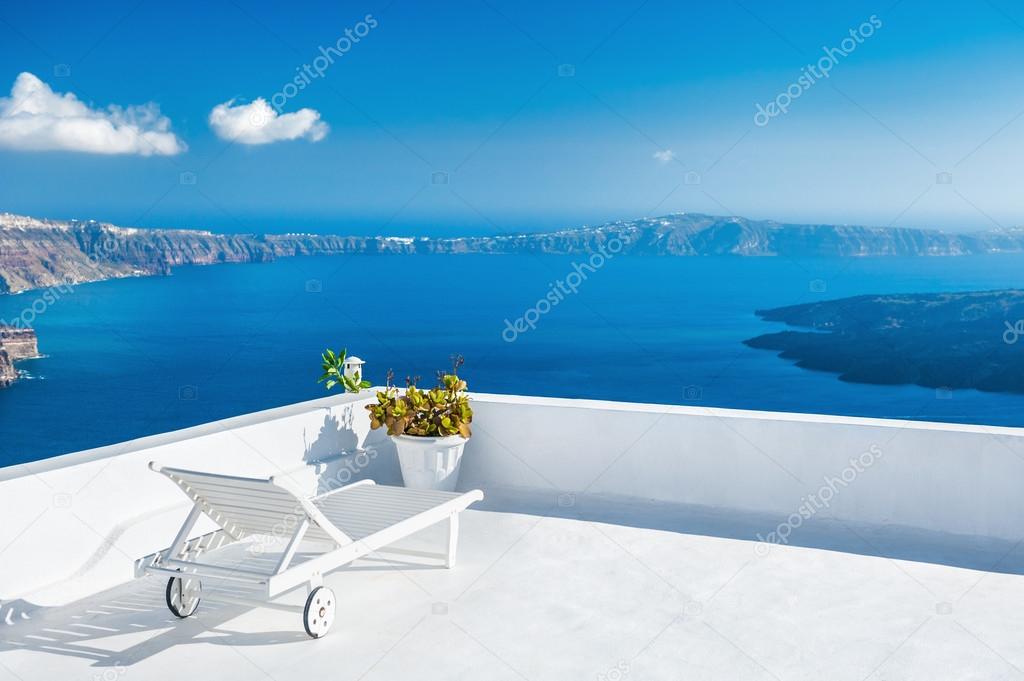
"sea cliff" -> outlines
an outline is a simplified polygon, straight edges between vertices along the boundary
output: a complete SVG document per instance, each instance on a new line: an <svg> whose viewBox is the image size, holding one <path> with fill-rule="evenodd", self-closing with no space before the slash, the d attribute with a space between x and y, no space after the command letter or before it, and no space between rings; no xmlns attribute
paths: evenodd
<svg viewBox="0 0 1024 681"><path fill-rule="evenodd" d="M212 231L126 227L92 221L59 221L0 213L0 294L121 277L168 274L174 266L242 262L267 262L282 257L347 254L509 254L513 253L587 255L602 247L610 247L617 253L650 256L767 256L804 257L891 256L952 256L1024 251L1024 229L955 234L935 230L839 225L805 225L688 213L666 215L549 232L442 238L387 236L346 236L294 233L272 234L219 234Z"/></svg>
<svg viewBox="0 0 1024 681"><path fill-rule="evenodd" d="M39 357L36 333L31 329L27 329L8 327L0 327L0 388L10 386L18 377L18 373L13 362Z"/></svg>

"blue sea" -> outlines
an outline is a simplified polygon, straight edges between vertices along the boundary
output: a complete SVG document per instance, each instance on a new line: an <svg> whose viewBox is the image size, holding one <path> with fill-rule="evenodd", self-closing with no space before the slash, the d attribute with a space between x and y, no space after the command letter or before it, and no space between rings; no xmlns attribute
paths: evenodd
<svg viewBox="0 0 1024 681"><path fill-rule="evenodd" d="M322 396L318 356L325 347L345 347L366 360L367 377L378 384L392 367L399 378L417 374L429 382L456 352L465 356L464 376L475 391L1024 426L1024 396L844 383L833 374L803 370L769 352L745 347L742 340L783 327L757 319L755 309L868 293L974 290L1024 286L1024 256L838 259L613 257L591 269L582 256L351 256L284 259L274 263L177 268L171 277L123 279L76 286L34 316L44 358L20 363L26 378L0 394L0 466L35 460ZM37 291L0 298L0 319L16 319L40 297Z"/></svg>

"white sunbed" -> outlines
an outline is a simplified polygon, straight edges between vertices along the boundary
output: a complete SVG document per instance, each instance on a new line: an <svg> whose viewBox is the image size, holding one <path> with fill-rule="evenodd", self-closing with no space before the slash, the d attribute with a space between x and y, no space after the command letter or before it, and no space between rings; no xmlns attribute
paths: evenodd
<svg viewBox="0 0 1024 681"><path fill-rule="evenodd" d="M307 497L287 478L254 479L163 467L150 462L150 468L170 478L190 499L194 505L168 550L154 555L141 569L147 573L169 576L166 591L167 606L176 617L185 618L195 613L202 595L202 579L250 591L255 597L223 596L219 600L302 612L305 632L314 639L325 635L333 623L336 604L334 592L323 584L323 575L376 551L442 559L448 569L455 565L459 513L484 496L480 490L454 493L378 485L367 479L318 496ZM231 540L277 538L285 545L275 565L264 560L249 561L266 567L217 564L198 560L199 554L189 536L203 514L212 519ZM448 522L446 551L429 552L389 546L399 540L442 521ZM276 598L305 584L309 590L305 607L271 603ZM307 541L328 545L327 550L296 560L299 544Z"/></svg>

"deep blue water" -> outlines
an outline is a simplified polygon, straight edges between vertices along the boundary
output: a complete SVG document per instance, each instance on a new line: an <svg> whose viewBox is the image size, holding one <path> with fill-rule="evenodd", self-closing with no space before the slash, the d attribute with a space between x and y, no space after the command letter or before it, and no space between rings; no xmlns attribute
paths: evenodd
<svg viewBox="0 0 1024 681"><path fill-rule="evenodd" d="M948 394L913 386L892 387L843 383L832 374L804 371L768 352L746 348L740 341L781 326L759 321L754 309L860 294L1024 287L1024 256L792 260L781 258L614 258L596 271L513 342L503 339L504 320L524 316L582 257L524 256L355 256L287 259L271 264L179 268L171 277L118 280L78 286L39 315L34 322L45 358L20 364L32 377L0 392L0 465L48 457L325 395L316 381L322 348L346 346L367 360L367 377L381 383L387 368L431 379L455 351L466 356L463 374L476 391L1015 425L1024 425L1024 396L960 391ZM15 319L39 294L0 297L0 319Z"/></svg>

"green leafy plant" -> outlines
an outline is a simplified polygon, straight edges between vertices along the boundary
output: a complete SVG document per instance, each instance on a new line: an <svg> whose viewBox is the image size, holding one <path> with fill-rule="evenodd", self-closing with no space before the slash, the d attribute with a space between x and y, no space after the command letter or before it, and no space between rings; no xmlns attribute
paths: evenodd
<svg viewBox="0 0 1024 681"><path fill-rule="evenodd" d="M345 375L345 365L347 353L346 349L342 349L338 354L330 349L326 349L322 354L322 365L323 373L317 382L326 384L326 389L330 390L339 385L343 386L345 391L351 393L357 393L371 385L369 381L363 380L358 370L351 376Z"/></svg>
<svg viewBox="0 0 1024 681"><path fill-rule="evenodd" d="M468 439L471 435L470 425L473 415L466 392L467 384L457 373L464 360L461 356L454 356L452 370L448 373L438 372L438 385L430 390L423 390L417 387L418 378L406 378L407 386L403 395L393 384L393 372L389 371L385 389L377 392L377 403L367 405L373 429L385 427L389 435L406 435L426 437L440 437L458 435Z"/></svg>

